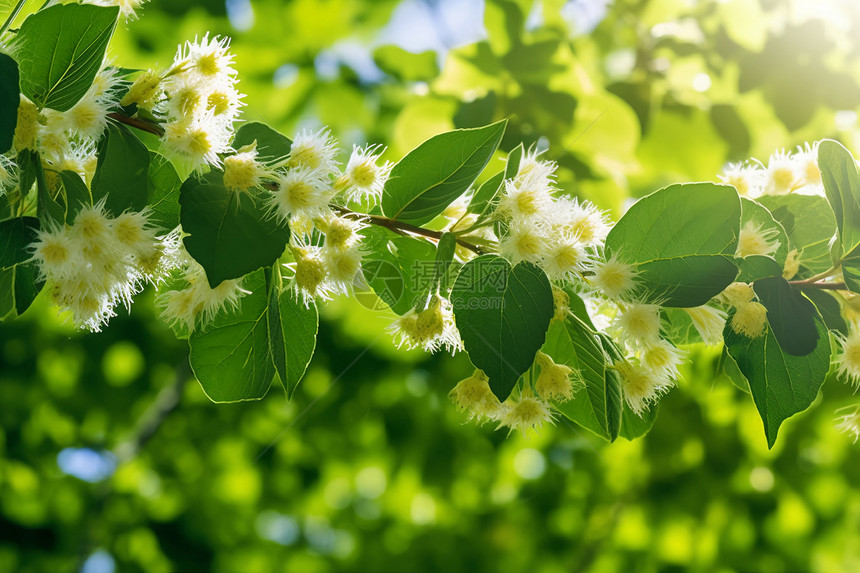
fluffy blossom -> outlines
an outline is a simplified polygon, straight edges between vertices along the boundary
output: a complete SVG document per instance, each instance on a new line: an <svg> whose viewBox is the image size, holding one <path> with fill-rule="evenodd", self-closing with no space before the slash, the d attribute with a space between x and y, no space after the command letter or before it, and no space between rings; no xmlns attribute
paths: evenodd
<svg viewBox="0 0 860 573"><path fill-rule="evenodd" d="M613 299L623 299L629 296L633 292L635 285L636 270L633 266L622 262L613 254L608 260L602 261L596 261L593 265L593 275L591 279L592 284L606 296Z"/></svg>
<svg viewBox="0 0 860 573"><path fill-rule="evenodd" d="M552 422L553 418L548 404L541 400L529 395L523 395L518 399L508 398L503 404L504 410L500 420L500 427L508 427L511 431L520 430L525 438L527 430L540 428L546 422Z"/></svg>
<svg viewBox="0 0 860 573"><path fill-rule="evenodd" d="M860 406L852 406L840 409L839 412L843 412L838 419L837 429L849 435L855 443L860 439Z"/></svg>
<svg viewBox="0 0 860 573"><path fill-rule="evenodd" d="M772 256L779 248L781 243L775 238L779 235L777 229L773 228L763 229L761 225L749 220L740 230L736 255L739 257L746 257L756 255Z"/></svg>
<svg viewBox="0 0 860 573"><path fill-rule="evenodd" d="M350 201L368 201L373 204L381 198L384 186L394 165L387 161L380 162L380 156L384 149L377 145L362 147L355 146L342 175L338 179L335 186L339 191L343 190Z"/></svg>
<svg viewBox="0 0 860 573"><path fill-rule="evenodd" d="M569 367L563 364L556 364L551 357L539 351L536 357L536 361L540 368L540 373L535 383L535 389L539 397L544 400L554 400L559 402L563 402L569 400L573 397L575 385L572 378L573 374L573 370Z"/></svg>
<svg viewBox="0 0 860 573"><path fill-rule="evenodd" d="M860 332L856 328L852 328L848 335L840 337L840 341L841 351L838 356L836 362L839 375L844 376L850 383L856 387L860 387Z"/></svg>
<svg viewBox="0 0 860 573"><path fill-rule="evenodd" d="M722 343L726 317L726 313L719 309L705 305L702 306L684 309L690 317L693 324L705 344L710 345L716 345Z"/></svg>
<svg viewBox="0 0 860 573"><path fill-rule="evenodd" d="M296 135L291 146L290 154L287 160L287 166L293 168L304 168L318 173L320 178L324 178L335 172L337 168L336 156L337 152L337 144L335 140L327 129L322 129L317 132L313 132L309 130L303 130Z"/></svg>
<svg viewBox="0 0 860 573"><path fill-rule="evenodd" d="M765 334L767 322L767 309L760 303L755 301L751 301L736 307L735 314L731 317L730 325L733 331L749 338L757 338Z"/></svg>
<svg viewBox="0 0 860 573"><path fill-rule="evenodd" d="M326 217L330 212L328 205L332 197L332 189L320 176L320 172L306 167L302 167L279 173L276 180L276 188L267 195L268 206L272 214L280 220L285 222L292 216L296 215L309 218L320 217Z"/></svg>
<svg viewBox="0 0 860 573"><path fill-rule="evenodd" d="M661 395L665 394L673 386L671 379L661 375L646 366L625 361L621 361L613 365L621 377L624 396L625 401L632 411L639 415L649 408L651 404L657 401Z"/></svg>
<svg viewBox="0 0 860 573"><path fill-rule="evenodd" d="M431 297L425 309L418 311L414 308L396 319L389 328L398 347L404 346L409 349L420 347L429 352L434 352L443 347L453 353L462 348L462 342L454 321L453 311L449 300L437 294Z"/></svg>
<svg viewBox="0 0 860 573"><path fill-rule="evenodd" d="M489 386L487 377L481 370L476 370L471 376L460 381L449 393L449 397L459 410L467 412L470 420L475 419L480 421L493 420L498 420L504 412L502 405Z"/></svg>

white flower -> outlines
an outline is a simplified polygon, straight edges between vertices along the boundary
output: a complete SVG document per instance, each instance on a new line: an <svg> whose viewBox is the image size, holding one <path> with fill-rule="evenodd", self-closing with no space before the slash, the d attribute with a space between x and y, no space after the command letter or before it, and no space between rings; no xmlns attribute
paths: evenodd
<svg viewBox="0 0 860 573"><path fill-rule="evenodd" d="M193 80L203 83L234 83L237 73L233 66L233 54L229 51L230 43L230 38L216 36L210 39L208 32L202 39L186 42L185 46L180 46L175 57L174 68L189 76Z"/></svg>
<svg viewBox="0 0 860 573"><path fill-rule="evenodd" d="M499 246L502 255L509 260L513 265L522 261L537 262L545 255L548 246L547 239L541 226L526 222L512 221L506 234L502 237Z"/></svg>
<svg viewBox="0 0 860 573"><path fill-rule="evenodd" d="M710 345L719 345L722 341L726 318L726 313L714 307L704 305L699 307L687 308L684 309L690 317L693 324L705 344Z"/></svg>
<svg viewBox="0 0 860 573"><path fill-rule="evenodd" d="M336 186L339 190L345 190L348 200L359 202L368 201L372 204L378 202L382 195L384 186L394 165L386 160L379 164L380 156L385 149L378 145L371 145L363 148L355 146L342 176L338 178ZM295 149L295 142L292 148Z"/></svg>
<svg viewBox="0 0 860 573"><path fill-rule="evenodd" d="M613 299L623 299L629 296L635 287L636 270L634 266L621 262L614 253L608 260L594 262L592 272L591 283L606 296Z"/></svg>
<svg viewBox="0 0 860 573"><path fill-rule="evenodd" d="M539 351L536 356L536 361L540 368L540 373L535 383L535 390L540 398L546 400L554 400L558 402L563 402L573 398L574 390L574 384L572 379L573 371L571 368L563 364L556 364L551 357Z"/></svg>
<svg viewBox="0 0 860 573"><path fill-rule="evenodd" d="M330 214L329 203L333 194L332 188L321 177L320 172L304 167L278 173L276 180L276 189L267 195L267 203L272 214L280 220L285 222L292 216L296 215L310 218L319 217L324 218Z"/></svg>
<svg viewBox="0 0 860 573"><path fill-rule="evenodd" d="M823 186L820 169L818 163L818 149L819 141L811 144L807 142L802 146L798 146L794 159L797 166L797 171L800 177L800 184L805 187L812 187L815 193L823 193Z"/></svg>
<svg viewBox="0 0 860 573"><path fill-rule="evenodd" d="M275 179L275 174L270 169L256 159L258 155L255 144L223 159L223 165L224 172L223 179L225 187L229 190L240 192L246 192L261 185L264 180Z"/></svg>
<svg viewBox="0 0 860 573"><path fill-rule="evenodd" d="M849 435L855 443L860 439L860 406L842 408L836 412L845 412L838 417L837 429Z"/></svg>
<svg viewBox="0 0 860 573"><path fill-rule="evenodd" d="M555 229L574 236L582 243L587 246L596 246L601 244L605 239L610 227L607 223L605 214L597 209L591 202L581 202L578 200L564 197L556 200L551 210L551 223Z"/></svg>
<svg viewBox="0 0 860 573"><path fill-rule="evenodd" d="M741 257L746 257L756 255L771 256L780 248L780 242L775 238L779 235L777 229L773 228L763 229L761 225L755 222L750 220L741 228L736 252L736 256Z"/></svg>
<svg viewBox="0 0 860 573"><path fill-rule="evenodd" d="M677 348L667 341L662 339L655 342L651 342L645 345L640 354L640 362L646 368L656 373L658 377L662 377L672 380L679 378L679 367L681 363L683 355L682 351Z"/></svg>
<svg viewBox="0 0 860 573"><path fill-rule="evenodd" d="M551 193L551 187L536 172L520 178L505 181L504 190L499 197L498 211L516 221L533 218L543 219L549 217L552 212L551 208L553 201Z"/></svg>
<svg viewBox="0 0 860 573"><path fill-rule="evenodd" d="M449 397L459 410L468 412L470 419L476 419L480 421L493 420L498 420L505 410L502 405L489 386L487 376L481 371L476 369L472 376L460 381L449 393Z"/></svg>
<svg viewBox="0 0 860 573"><path fill-rule="evenodd" d="M90 4L109 7L118 6L120 9L120 14L125 17L127 21L137 19L136 9L138 11L147 0L85 0L84 4Z"/></svg>
<svg viewBox="0 0 860 573"><path fill-rule="evenodd" d="M141 109L152 110L155 105L160 101L163 94L162 79L161 75L149 69L138 76L120 101L121 106L128 106L135 104Z"/></svg>
<svg viewBox="0 0 860 573"><path fill-rule="evenodd" d="M839 340L841 347L841 351L836 360L839 375L844 377L856 388L860 387L860 332L856 328L852 328L847 336L839 336Z"/></svg>
<svg viewBox="0 0 860 573"><path fill-rule="evenodd" d="M503 411L500 420L500 427L506 426L512 430L520 430L525 438L527 436L527 430L540 428L545 422L552 423L553 417L548 404L541 400L530 395L524 395L517 399L508 398L502 405Z"/></svg>
<svg viewBox="0 0 860 573"><path fill-rule="evenodd" d="M328 267L322 248L314 245L292 245L291 249L296 262L285 264L285 267L293 271L293 276L290 280L297 297L301 295L306 307L318 297L328 301L339 286L331 282L328 271Z"/></svg>
<svg viewBox="0 0 860 573"><path fill-rule="evenodd" d="M543 151L538 151L536 147L532 147L527 152L522 155L518 168L516 179L531 178L535 180L542 180L546 186L551 186L557 166L556 162L540 160L539 158Z"/></svg>
<svg viewBox="0 0 860 573"><path fill-rule="evenodd" d="M590 256L583 245L574 236L563 234L548 241L540 264L551 280L571 280L584 269L591 260Z"/></svg>
<svg viewBox="0 0 860 573"><path fill-rule="evenodd" d="M166 291L160 295L157 301L163 318L170 324L182 326L191 331L208 326L220 313L237 309L243 296L250 293L241 286L242 278L223 281L213 288L209 284L204 269L189 256L186 260L186 266L182 277L188 284L184 289Z"/></svg>
<svg viewBox="0 0 860 573"><path fill-rule="evenodd" d="M656 372L645 366L631 363L626 361L621 361L613 365L621 377L624 396L625 401L632 411L639 416L672 387L672 381L660 373Z"/></svg>
<svg viewBox="0 0 860 573"><path fill-rule="evenodd" d="M368 226L363 217L340 217L332 214L328 217L317 221L317 226L325 235L325 244L326 248L337 249L347 249L351 248L359 243L363 237L360 232Z"/></svg>
<svg viewBox="0 0 860 573"><path fill-rule="evenodd" d="M421 348L428 352L434 352L444 347L453 354L462 348L462 342L454 320L453 311L449 300L437 294L431 297L425 309L417 311L413 308L403 315L399 317L389 326L389 330L392 334L398 347L404 346L408 349Z"/></svg>
<svg viewBox="0 0 860 573"><path fill-rule="evenodd" d="M720 181L724 184L734 186L740 195L752 198L758 197L762 194L765 181L764 173L760 166L755 164L751 165L746 163L738 163L734 164L729 164L719 176Z"/></svg>
<svg viewBox="0 0 860 573"><path fill-rule="evenodd" d="M621 338L629 342L635 346L642 345L646 346L655 344L659 341L660 331L660 313L658 305L646 304L629 304L618 314L612 326Z"/></svg>
<svg viewBox="0 0 860 573"><path fill-rule="evenodd" d="M757 338L765 334L767 322L767 308L755 300L736 306L736 310L730 322L732 330L749 338Z"/></svg>
<svg viewBox="0 0 860 573"><path fill-rule="evenodd" d="M14 187L18 184L18 168L14 161L5 155L0 155L0 195L6 192L5 191Z"/></svg>
<svg viewBox="0 0 860 573"><path fill-rule="evenodd" d="M164 124L164 134L161 139L163 150L169 158L186 162L191 168L197 170L202 168L206 165L220 166L221 162L219 155L228 151L231 134L209 116L181 120Z"/></svg>
<svg viewBox="0 0 860 573"><path fill-rule="evenodd" d="M801 180L801 175L798 162L787 152L783 150L777 150L770 157L765 171L764 188L764 194L773 195L786 194L798 187Z"/></svg>
<svg viewBox="0 0 860 573"><path fill-rule="evenodd" d="M336 142L327 129L322 129L315 133L305 129L296 135L291 146L290 154L287 160L287 166L295 168L305 168L319 173L321 177L326 177L336 171L337 167L336 155L337 151Z"/></svg>
<svg viewBox="0 0 860 573"><path fill-rule="evenodd" d="M348 294L352 288L356 275L361 270L362 254L357 244L348 248L329 247L327 243L323 250L323 255L328 276L334 290L344 294Z"/></svg>

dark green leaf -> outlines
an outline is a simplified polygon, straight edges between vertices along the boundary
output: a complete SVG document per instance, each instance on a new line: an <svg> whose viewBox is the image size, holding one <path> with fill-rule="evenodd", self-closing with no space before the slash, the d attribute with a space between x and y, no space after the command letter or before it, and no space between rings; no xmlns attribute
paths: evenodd
<svg viewBox="0 0 860 573"><path fill-rule="evenodd" d="M510 152L507 159L504 177L506 179L512 179L517 176L523 156L525 152L524 145L521 143Z"/></svg>
<svg viewBox="0 0 860 573"><path fill-rule="evenodd" d="M259 197L228 191L223 184L223 175L221 171L214 170L204 175L191 177L183 183L180 193L180 217L183 231L189 234L184 240L185 247L194 259L204 267L210 284L213 288L224 280L237 278L263 267L269 267L281 256L289 238L289 228L280 225L266 214Z"/></svg>
<svg viewBox="0 0 860 573"><path fill-rule="evenodd" d="M258 153L257 160L263 162L269 162L284 158L290 153L292 143L290 139L271 128L265 124L257 122L250 122L242 125L238 130L231 146L237 150L256 141L257 143L256 149Z"/></svg>
<svg viewBox="0 0 860 573"><path fill-rule="evenodd" d="M619 260L637 266L639 273L637 281L638 296L647 301L660 303L665 306L690 307L702 305L734 281L738 271L732 259L736 251L741 219L741 202L734 188L710 183L696 183L669 186L641 199L633 205L611 230L606 241L607 254L617 256Z"/></svg>
<svg viewBox="0 0 860 573"><path fill-rule="evenodd" d="M643 411L640 415L632 411L625 403L622 414L621 425L619 436L629 440L633 440L642 437L650 431L656 421L659 408L659 403L652 404L649 409Z"/></svg>
<svg viewBox="0 0 860 573"><path fill-rule="evenodd" d="M22 195L26 195L35 181L37 193L37 214L40 221L43 225L52 224L61 224L65 219L65 208L54 199L48 189L43 168L39 154L30 150L24 150L18 154L17 162L21 171L20 184Z"/></svg>
<svg viewBox="0 0 860 573"><path fill-rule="evenodd" d="M107 129L98 145L98 164L91 184L93 201L97 203L104 198L106 210L116 216L127 210L140 211L147 205L148 195L148 179L150 152L137 136L124 126L112 124Z"/></svg>
<svg viewBox="0 0 860 573"><path fill-rule="evenodd" d="M828 329L835 330L847 336L849 329L846 321L842 314L841 306L835 297L829 292L816 288L801 288L803 294L813 302Z"/></svg>
<svg viewBox="0 0 860 573"><path fill-rule="evenodd" d="M0 153L4 153L11 148L17 121L17 112L20 99L19 76L17 63L10 56L0 53Z"/></svg>
<svg viewBox="0 0 860 573"><path fill-rule="evenodd" d="M93 205L92 197L89 189L86 184L77 173L69 171L62 171L59 176L65 191L66 203L66 213L65 220L67 224L72 224L78 212L84 207Z"/></svg>
<svg viewBox="0 0 860 573"><path fill-rule="evenodd" d="M730 355L735 360L740 371L749 383L752 396L763 422L768 444L771 448L775 442L779 428L783 421L794 414L806 409L814 400L830 366L830 343L827 331L820 319L816 319L815 323L818 334L818 344L812 352L804 356L793 356L783 351L771 330L756 339L750 339L733 331L729 321L724 332L724 337Z"/></svg>
<svg viewBox="0 0 860 573"><path fill-rule="evenodd" d="M607 360L600 338L594 333L590 327L575 316L571 315L565 321L553 321L548 330L543 349L555 362L567 365L575 371L584 384L576 393L573 399L556 405L559 411L566 417L592 432L610 441L614 441L618 435L621 423L622 411L621 385L615 371L606 368Z"/></svg>
<svg viewBox="0 0 860 573"><path fill-rule="evenodd" d="M836 223L839 233L842 253L849 254L860 245L860 174L856 163L851 153L838 142L831 140L824 140L818 146L818 160L825 192L835 216Z"/></svg>
<svg viewBox="0 0 860 573"><path fill-rule="evenodd" d="M90 87L103 62L106 49L116 24L119 11L118 7L102 7L78 4L53 5L28 17L22 24L15 40L20 70L21 92L40 107L46 107L60 111L66 111L75 105Z"/></svg>
<svg viewBox="0 0 860 573"><path fill-rule="evenodd" d="M407 154L393 169L385 185L381 204L383 213L391 218L419 225L426 223L438 215L470 186L485 167L495 151L504 133L506 121L504 120L484 127L452 131L432 137Z"/></svg>
<svg viewBox="0 0 860 573"><path fill-rule="evenodd" d="M522 374L532 365L536 353L543 345L553 312L553 298L550 283L543 271L533 264L521 263L512 268L506 260L493 255L484 255L470 261L461 269L451 293L456 323L472 363L487 374L491 389L500 400L505 400Z"/></svg>
<svg viewBox="0 0 860 573"><path fill-rule="evenodd" d="M815 350L819 334L815 324L818 314L813 303L781 277L772 277L758 280L754 284L754 290L760 301L767 309L767 319L773 334L782 349L789 354L803 356Z"/></svg>
<svg viewBox="0 0 860 573"><path fill-rule="evenodd" d="M0 312L4 317L20 315L28 308L42 288L44 282L39 280L37 267L34 261L27 262L31 256L30 245L36 240L39 223L38 219L29 217L0 220L0 301Z"/></svg>
<svg viewBox="0 0 860 573"><path fill-rule="evenodd" d="M261 399L267 392L276 373L270 354L267 318L268 302L262 270L248 276L242 287L252 292L241 299L239 309L219 315L210 327L202 331L195 331L189 338L191 368L207 396L214 402L232 402Z"/></svg>

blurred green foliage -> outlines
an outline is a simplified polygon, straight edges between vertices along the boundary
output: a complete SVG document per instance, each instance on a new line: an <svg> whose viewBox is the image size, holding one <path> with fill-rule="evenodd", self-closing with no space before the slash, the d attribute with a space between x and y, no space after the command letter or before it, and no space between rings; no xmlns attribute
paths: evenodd
<svg viewBox="0 0 860 573"><path fill-rule="evenodd" d="M467 358L398 352L383 329L392 317L340 299L324 309L317 354L291 402L275 391L262 402L213 406L189 377L186 348L156 317L150 291L125 315L99 336L78 333L41 298L23 318L0 329L0 572L357 571L860 571L860 458L848 438L834 430L835 409L852 401L850 389L829 380L811 410L788 421L774 450L769 451L752 400L718 372L719 351L696 348L682 383L663 400L657 424L643 440L609 444L562 420L529 439L466 423L445 398L449 389L469 372ZM617 0L602 11L603 2L549 0L421 1L293 0L220 1L152 0L139 21L122 26L110 49L120 65L139 68L168 63L178 42L208 32L231 35L247 100L246 119L267 121L288 133L304 126L329 125L342 142L384 142L393 160L438 131L510 118L503 152L521 142L550 146L546 156L560 163L560 186L616 212L625 201L673 181L712 180L723 164L824 137L835 137L858 150L856 115L860 101L860 14L851 2L791 0Z"/></svg>

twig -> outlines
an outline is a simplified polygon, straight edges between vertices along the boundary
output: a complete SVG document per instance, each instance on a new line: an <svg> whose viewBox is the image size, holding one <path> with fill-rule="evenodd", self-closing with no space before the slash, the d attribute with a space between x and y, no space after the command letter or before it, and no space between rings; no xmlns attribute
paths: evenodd
<svg viewBox="0 0 860 573"><path fill-rule="evenodd" d="M112 112L107 115L108 117L116 121L130 126L160 137L164 134L164 130L160 125L144 120L127 116L117 112Z"/></svg>

